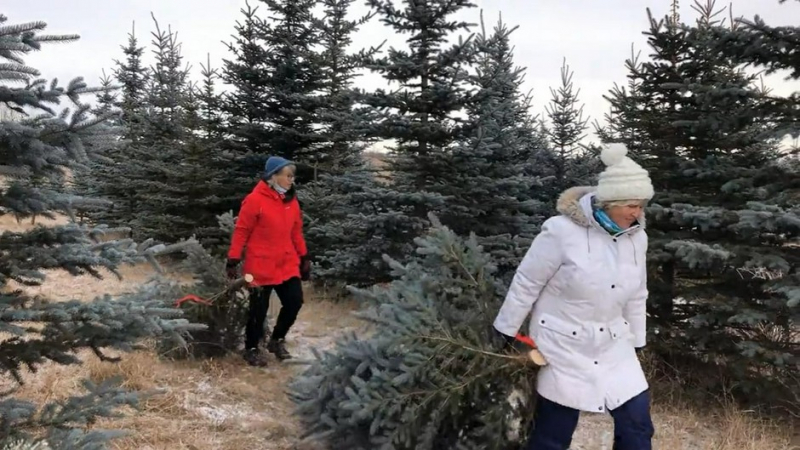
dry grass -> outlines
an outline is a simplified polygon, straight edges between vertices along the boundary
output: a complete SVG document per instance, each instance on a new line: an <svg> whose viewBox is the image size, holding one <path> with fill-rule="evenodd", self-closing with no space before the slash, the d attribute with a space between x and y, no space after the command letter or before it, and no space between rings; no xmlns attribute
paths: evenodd
<svg viewBox="0 0 800 450"><path fill-rule="evenodd" d="M268 368L259 369L246 366L238 355L207 361L170 361L161 359L152 351L140 351L130 354L123 354L121 363L102 362L87 351L80 354L84 364L79 366L60 366L49 362L36 374L25 374L28 382L15 396L40 403L68 397L80 393L80 380L87 378L97 382L119 376L127 388L145 391L161 390L143 402L139 412L131 411L125 418L99 422L96 427L129 430L129 436L112 442L112 449L189 450L257 448L267 450L296 449L301 431L296 421L292 419L293 405L286 394L287 383L303 366L273 362ZM357 327L356 321L349 313L353 307L346 303L334 305L312 298L305 305L288 339L290 348L299 358L311 357L311 348L329 348L339 333ZM273 317L277 308L271 308Z"/></svg>
<svg viewBox="0 0 800 450"><path fill-rule="evenodd" d="M87 366L92 378L99 380L121 374L131 388L142 389L165 388L165 393L151 398L144 404L144 413L108 425L130 429L133 433L130 437L114 442L114 449L212 449L231 450L245 448L272 450L294 449L301 430L292 418L293 405L286 394L287 383L301 366L273 362L267 369L257 369L246 366L237 354L217 360L175 362L161 361L152 352L140 352L118 364L103 363L96 360ZM349 308L331 308L330 304L312 301L308 302L301 312L298 325L288 337L296 355L302 357L308 354L298 347L329 347L336 332L356 325L353 318L348 315ZM318 333L309 333L311 327Z"/></svg>
<svg viewBox="0 0 800 450"><path fill-rule="evenodd" d="M161 393L144 400L139 413L132 413L121 419L97 424L97 427L130 430L130 436L112 442L112 448L152 450L196 450L256 448L267 450L309 450L298 445L301 429L292 417L293 405L285 393L288 381L299 370L299 366L273 363L266 370L247 367L236 354L217 360L172 362L159 359L151 350L124 355L119 364L103 362L86 353L84 365L67 367L48 364L21 392L22 397L43 401L66 397L79 392L79 380L86 377L98 381L121 375L126 387L141 390L162 389ZM726 403L713 410L701 411L682 402L680 393L658 386L653 413L657 429L654 448L676 450L787 450L800 448L792 439L792 429L754 417ZM357 328L357 322L349 313L353 306L316 300L312 297L303 309L290 336L290 344L297 356L308 356L310 347L328 348L339 332ZM587 414L582 418L571 450L610 450L613 437L613 423L608 415Z"/></svg>
<svg viewBox="0 0 800 450"><path fill-rule="evenodd" d="M800 450L800 444L793 436L793 430L787 426L754 417L731 406L722 407L717 410L700 411L694 407L687 405L662 403L656 395L652 412L656 430L653 445L655 449L688 450ZM572 450L611 450L613 441L613 421L609 415L587 414L582 417L575 435Z"/></svg>
<svg viewBox="0 0 800 450"><path fill-rule="evenodd" d="M117 295L135 292L140 286L148 281L153 275L153 268L148 264L144 263L135 266L125 265L118 268L121 279L109 271L101 269L102 280L89 275L76 277L63 270L48 270L44 271L46 278L42 285L34 287L24 287L29 294L46 298L56 301L63 301L77 299L88 301L105 294ZM169 275L179 281L190 281L190 277L178 275ZM9 287L14 289L22 287L11 281Z"/></svg>
<svg viewBox="0 0 800 450"><path fill-rule="evenodd" d="M161 359L151 350L122 355L121 363L101 362L89 352L81 352L82 365L68 366L45 364L37 374L24 373L27 382L15 396L41 403L81 393L80 380L88 378L98 382L118 375L128 388L147 391L156 389L160 392L142 401L140 412L132 411L123 418L99 423L95 427L129 430L130 436L112 442L114 449L165 450L229 450L248 448L271 450L311 450L297 443L301 430L292 415L293 405L285 393L288 381L302 366L273 363L266 370L247 367L237 354L215 360L171 362ZM692 403L670 379L654 373L649 377L655 381L653 414L657 432L653 448L675 450L800 450L800 438L790 426L760 419L725 402L714 408L703 409ZM354 304L327 301L323 293L308 292L308 300L288 338L291 349L299 358L310 357L312 348L329 348L341 332L355 329L359 325L350 314ZM150 266L122 267L123 280L119 281L111 274L103 280L86 277L73 277L57 270L50 273L44 286L27 289L33 293L59 300L79 298L88 300L105 293L117 294L131 291L150 277ZM571 450L610 450L613 437L613 423L608 415L587 414L581 419ZM7 217L0 217L0 228L24 231L30 224L7 223ZM277 301L273 298L270 314L272 323L277 309Z"/></svg>
<svg viewBox="0 0 800 450"><path fill-rule="evenodd" d="M35 217L35 219L28 218L19 221L10 214L6 214L4 215L0 215L0 232L6 231L15 232L22 232L30 230L35 225L53 226L60 225L64 225L68 223L68 217L59 215L54 219L49 219L45 217Z"/></svg>

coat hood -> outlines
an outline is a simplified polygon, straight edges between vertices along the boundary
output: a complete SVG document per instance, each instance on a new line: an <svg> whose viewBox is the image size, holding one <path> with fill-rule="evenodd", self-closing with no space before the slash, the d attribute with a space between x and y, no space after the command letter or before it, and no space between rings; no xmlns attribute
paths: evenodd
<svg viewBox="0 0 800 450"><path fill-rule="evenodd" d="M599 226L593 217L592 210L592 204L593 198L596 193L596 188L588 186L577 186L565 190L559 197L556 204L556 209L558 213L567 217L580 226L586 227ZM646 225L644 211L638 220L639 226L632 230L644 229Z"/></svg>

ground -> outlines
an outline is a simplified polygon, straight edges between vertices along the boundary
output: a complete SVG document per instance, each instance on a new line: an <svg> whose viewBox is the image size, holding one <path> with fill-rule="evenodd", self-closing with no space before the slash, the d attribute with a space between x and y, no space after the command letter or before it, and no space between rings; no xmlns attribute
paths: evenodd
<svg viewBox="0 0 800 450"><path fill-rule="evenodd" d="M97 424L98 428L127 429L131 435L114 442L112 448L147 450L220 450L258 449L267 450L314 450L314 445L300 443L301 430L292 415L292 405L285 392L288 381L302 366L274 362L266 369L248 368L236 354L219 360L174 362L161 359L152 349L123 355L122 363L101 362L88 353L81 355L85 363L79 366L46 365L36 374L26 374L28 382L19 393L20 397L42 401L66 397L79 391L81 378L89 378L98 381L120 374L130 388L158 391L145 401L140 412L132 411L123 418ZM654 420L658 431L653 448L676 450L800 450L800 441L788 427L759 421L746 412L724 405L715 410L699 411L686 405L676 393L654 398ZM290 349L300 358L310 357L312 348L323 349L331 347L339 335L362 326L352 316L353 305L346 302L331 302L321 293L308 289L308 299L289 337ZM52 272L44 286L36 288L37 293L59 300L75 298L90 299L100 294L130 291L150 277L149 267L125 267L122 282L112 277L100 281L89 277L74 278L65 273ZM571 450L611 450L613 424L608 416L591 414L582 417ZM0 223L0 228L22 230L27 224ZM273 324L276 308L270 308Z"/></svg>

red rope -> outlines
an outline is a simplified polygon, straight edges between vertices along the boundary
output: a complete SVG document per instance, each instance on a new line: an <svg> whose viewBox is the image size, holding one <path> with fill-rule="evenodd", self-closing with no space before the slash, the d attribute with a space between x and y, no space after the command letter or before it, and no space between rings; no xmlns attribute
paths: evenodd
<svg viewBox="0 0 800 450"><path fill-rule="evenodd" d="M175 303L175 307L180 307L184 303L188 301L195 303L207 305L211 305L212 303L211 301L204 299L193 294L189 294L179 299Z"/></svg>
<svg viewBox="0 0 800 450"><path fill-rule="evenodd" d="M518 333L515 337L515 339L526 344L535 349L537 347L535 343L531 337L523 335Z"/></svg>

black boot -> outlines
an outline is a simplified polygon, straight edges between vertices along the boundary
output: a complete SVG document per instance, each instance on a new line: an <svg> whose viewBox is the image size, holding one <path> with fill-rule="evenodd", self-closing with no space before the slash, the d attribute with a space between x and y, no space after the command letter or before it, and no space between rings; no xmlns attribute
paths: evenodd
<svg viewBox="0 0 800 450"><path fill-rule="evenodd" d="M286 348L284 339L276 340L270 339L267 345L267 350L271 353L275 355L281 361L293 358Z"/></svg>
<svg viewBox="0 0 800 450"><path fill-rule="evenodd" d="M255 367L267 367L267 361L260 352L258 348L254 348L250 349L244 351L243 357L248 364Z"/></svg>

